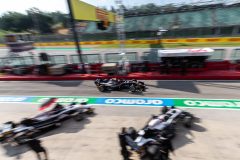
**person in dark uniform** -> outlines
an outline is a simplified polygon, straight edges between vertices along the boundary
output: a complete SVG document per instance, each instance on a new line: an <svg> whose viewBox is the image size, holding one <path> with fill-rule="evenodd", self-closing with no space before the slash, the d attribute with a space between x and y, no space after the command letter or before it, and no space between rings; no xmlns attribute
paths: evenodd
<svg viewBox="0 0 240 160"><path fill-rule="evenodd" d="M125 140L126 128L122 128L122 132L120 133L119 133L118 137L119 135L119 139L121 150L121 155L123 156L123 160L131 160L130 157L131 154L130 153L127 148L127 145Z"/></svg>
<svg viewBox="0 0 240 160"><path fill-rule="evenodd" d="M169 108L167 106L163 106L161 110L161 113L164 114L168 112Z"/></svg>
<svg viewBox="0 0 240 160"><path fill-rule="evenodd" d="M26 142L27 146L35 152L37 156L38 160L48 160L48 155L46 149L41 145L41 141L32 137L28 137L30 138L26 140ZM41 153L43 153L44 157L44 159L41 158Z"/></svg>
<svg viewBox="0 0 240 160"><path fill-rule="evenodd" d="M174 155L174 149L171 141L167 136L166 134L162 134L161 138L160 136L160 141L161 145L160 149L163 156L163 159L169 159L169 152L172 152Z"/></svg>

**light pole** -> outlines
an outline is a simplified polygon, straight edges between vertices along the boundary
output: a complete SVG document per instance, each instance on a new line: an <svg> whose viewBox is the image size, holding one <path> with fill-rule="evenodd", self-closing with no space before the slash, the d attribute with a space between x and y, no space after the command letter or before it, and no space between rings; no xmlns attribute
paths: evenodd
<svg viewBox="0 0 240 160"><path fill-rule="evenodd" d="M82 68L82 72L85 73L86 73L85 67L82 56L82 52L81 47L79 43L80 42L78 36L78 34L75 27L75 19L72 9L72 5L71 0L67 0L67 2L69 10L70 19L72 31L73 32L73 36L77 50L78 55L79 57L79 61Z"/></svg>

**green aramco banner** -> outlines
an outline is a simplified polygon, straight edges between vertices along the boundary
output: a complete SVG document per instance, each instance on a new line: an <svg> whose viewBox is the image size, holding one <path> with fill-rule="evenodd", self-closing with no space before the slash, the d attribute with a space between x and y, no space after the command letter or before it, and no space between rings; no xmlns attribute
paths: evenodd
<svg viewBox="0 0 240 160"><path fill-rule="evenodd" d="M236 109L240 109L240 100L221 100L199 99L174 99L174 105L177 106L185 107L200 108L227 108Z"/></svg>
<svg viewBox="0 0 240 160"><path fill-rule="evenodd" d="M172 106L188 108L217 108L236 109L240 109L240 100L226 99L202 99L180 98L169 98L137 97L92 97L70 96L17 96L0 96L0 103L27 103L40 104L44 102L50 98L57 98L57 103L61 103L65 104L75 102L77 103L86 102L89 104L107 106L105 105L112 106L125 106L146 107L153 107Z"/></svg>

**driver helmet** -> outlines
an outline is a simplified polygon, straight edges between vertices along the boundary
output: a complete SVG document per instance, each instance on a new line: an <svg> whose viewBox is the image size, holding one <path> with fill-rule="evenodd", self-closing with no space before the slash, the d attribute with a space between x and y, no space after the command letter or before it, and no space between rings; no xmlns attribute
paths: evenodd
<svg viewBox="0 0 240 160"><path fill-rule="evenodd" d="M164 121L166 121L170 118L169 117L167 114L164 118Z"/></svg>
<svg viewBox="0 0 240 160"><path fill-rule="evenodd" d="M132 79L133 82L137 82L137 80L136 79Z"/></svg>

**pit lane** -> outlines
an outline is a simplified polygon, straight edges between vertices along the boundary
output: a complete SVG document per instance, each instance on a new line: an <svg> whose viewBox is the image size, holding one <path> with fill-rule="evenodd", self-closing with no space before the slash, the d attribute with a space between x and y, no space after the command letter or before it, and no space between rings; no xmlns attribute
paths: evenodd
<svg viewBox="0 0 240 160"><path fill-rule="evenodd" d="M63 123L61 127L51 131L41 136L43 141L43 145L48 149L50 158L52 160L77 160L81 158L83 160L121 160L118 143L117 134L123 126L133 126L137 128L141 128L149 118L151 114L159 113L159 108L144 108L130 107L126 108L118 107L97 106L96 109L97 115L89 118L81 122L77 122L73 120L69 120ZM174 146L176 149L176 155L170 157L174 160L195 160L197 159L216 160L214 159L223 160L227 159L232 160L238 160L240 156L239 150L240 146L240 142L239 138L240 134L240 130L238 126L240 125L240 112L235 110L203 110L189 109L187 110L199 117L200 121L195 124L191 130L188 130L182 127L178 127L178 134L174 142ZM33 116L38 113L38 106L35 104L13 104L1 103L0 122L1 123L11 120L17 121L25 117ZM19 147L1 146L0 153L1 160L12 160L17 158L17 155L21 155L18 158L26 160L31 160L35 159L35 155L25 147Z"/></svg>
<svg viewBox="0 0 240 160"><path fill-rule="evenodd" d="M97 115L89 118L81 122L77 122L73 120L66 121L60 128L53 130L42 135L43 145L48 149L51 160L76 160L80 159L85 160L121 160L117 135L121 128L132 126L140 129L144 125L151 115L159 113L159 108L135 107L96 106ZM125 92L99 93L96 89L92 81L75 81L71 82L0 82L0 91L1 95L43 95L86 96L116 97L120 96L125 97L173 97L196 98L227 98L238 99L240 96L239 90L240 86L239 82L194 81L148 81L146 82L149 87L149 91L143 95L136 95ZM174 141L174 146L176 149L176 156L170 156L174 160L195 160L199 159L206 160L223 160L227 159L232 160L240 160L240 155L239 151L240 145L240 127L240 110L219 110L197 109L186 109L200 118L200 122L196 123L190 131L181 127L178 128L178 135ZM10 120L18 121L25 117L30 117L38 114L38 105L34 104L12 103L1 103L0 112L0 124ZM0 146L0 160L12 160L17 158L27 160L31 160L35 159L35 155L24 147L20 147Z"/></svg>
<svg viewBox="0 0 240 160"><path fill-rule="evenodd" d="M129 94L128 92L124 91L117 92L115 91L107 93L102 93L98 91L93 81L58 81L26 82L2 81L0 84L0 95L11 95L9 96L17 95L24 96L22 95L33 96L85 96L108 97L157 97L180 98L197 98L220 99L240 99L240 85L239 81L144 81L149 89L143 94Z"/></svg>

